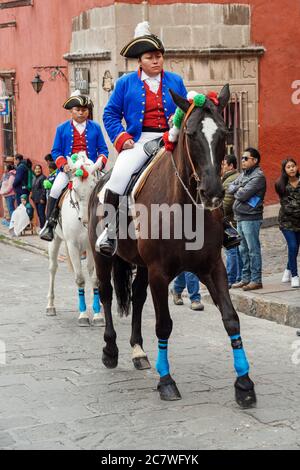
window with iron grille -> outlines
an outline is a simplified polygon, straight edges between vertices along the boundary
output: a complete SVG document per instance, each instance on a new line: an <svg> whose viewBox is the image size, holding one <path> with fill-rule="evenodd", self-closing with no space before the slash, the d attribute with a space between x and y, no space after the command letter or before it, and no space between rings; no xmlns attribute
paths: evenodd
<svg viewBox="0 0 300 470"><path fill-rule="evenodd" d="M249 146L249 112L248 91L239 91L231 93L231 98L228 104L224 110L224 120L227 127L228 127L229 133L226 140L226 146L227 154L232 154L236 155L238 162L238 167L240 170L240 156L244 149Z"/></svg>

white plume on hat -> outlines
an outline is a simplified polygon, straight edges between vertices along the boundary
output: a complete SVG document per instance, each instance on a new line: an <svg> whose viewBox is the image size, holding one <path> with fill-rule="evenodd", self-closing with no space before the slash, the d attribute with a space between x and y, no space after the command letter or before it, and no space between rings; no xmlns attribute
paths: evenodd
<svg viewBox="0 0 300 470"><path fill-rule="evenodd" d="M71 93L70 97L74 97L82 95L81 94L80 90L75 90L75 91Z"/></svg>
<svg viewBox="0 0 300 470"><path fill-rule="evenodd" d="M143 21L145 22L138 23L135 29L135 31L134 38L135 38L147 35L151 35L150 26L148 21Z"/></svg>

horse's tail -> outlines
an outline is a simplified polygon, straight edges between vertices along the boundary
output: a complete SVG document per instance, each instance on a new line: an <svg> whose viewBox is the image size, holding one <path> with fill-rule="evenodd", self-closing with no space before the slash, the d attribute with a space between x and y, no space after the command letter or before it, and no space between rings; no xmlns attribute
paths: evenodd
<svg viewBox="0 0 300 470"><path fill-rule="evenodd" d="M113 274L114 286L117 299L118 307L118 313L122 316L128 316L130 312L131 300L132 273L132 267L129 263L122 259L118 256L115 256L113 264Z"/></svg>

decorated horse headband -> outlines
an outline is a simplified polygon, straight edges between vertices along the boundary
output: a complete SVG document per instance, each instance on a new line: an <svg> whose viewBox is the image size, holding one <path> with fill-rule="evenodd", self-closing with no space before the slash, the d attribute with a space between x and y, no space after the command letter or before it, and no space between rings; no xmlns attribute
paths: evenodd
<svg viewBox="0 0 300 470"><path fill-rule="evenodd" d="M163 138L164 143L166 151L173 151L175 147L175 143L177 142L181 126L184 119L186 120L191 113L194 107L203 107L206 102L207 98L214 102L215 106L219 104L218 96L216 92L212 91L206 95L198 93L194 91L190 91L187 95L188 102L190 100L191 105L186 114L181 108L177 107L175 113L173 117L173 124L172 128L168 131L164 133Z"/></svg>
<svg viewBox="0 0 300 470"><path fill-rule="evenodd" d="M87 157L86 152L82 151L78 153L74 153L71 157L68 157L68 163L74 175L75 176L84 179L88 178L89 174L94 174L97 169L104 167L103 162L105 165L104 159L107 160L106 155L100 155L95 163ZM89 171L87 171L86 167L89 167Z"/></svg>

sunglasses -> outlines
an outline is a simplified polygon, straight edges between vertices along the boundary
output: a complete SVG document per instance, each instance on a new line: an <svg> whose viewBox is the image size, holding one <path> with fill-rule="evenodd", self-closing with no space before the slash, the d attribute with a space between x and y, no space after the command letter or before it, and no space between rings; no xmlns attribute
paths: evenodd
<svg viewBox="0 0 300 470"><path fill-rule="evenodd" d="M248 161L250 159L254 159L254 157L243 156L242 155L241 160Z"/></svg>

